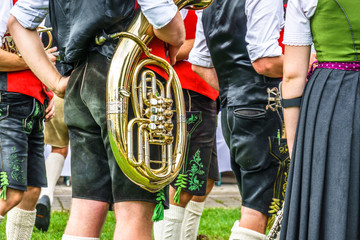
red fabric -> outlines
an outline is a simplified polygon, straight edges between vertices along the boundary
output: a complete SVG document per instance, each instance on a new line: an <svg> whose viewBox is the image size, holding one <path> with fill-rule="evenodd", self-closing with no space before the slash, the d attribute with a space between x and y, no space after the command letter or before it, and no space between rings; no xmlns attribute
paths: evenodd
<svg viewBox="0 0 360 240"><path fill-rule="evenodd" d="M139 4L138 4L137 0L135 0L135 10L137 10L139 8Z"/></svg>
<svg viewBox="0 0 360 240"><path fill-rule="evenodd" d="M282 49L282 53L284 54L284 47L283 40L284 32L284 28L283 28L280 33L280 36L278 40L279 42L279 44ZM284 4L284 8L286 12L286 10L287 4Z"/></svg>
<svg viewBox="0 0 360 240"><path fill-rule="evenodd" d="M51 100L53 96L53 92L48 89L31 71L32 70L26 70L24 71L12 72L8 72L7 75L7 86L6 91L12 92L16 92L24 94L35 98L41 102L43 104L46 97L47 95ZM15 5L18 0L13 0L13 4Z"/></svg>
<svg viewBox="0 0 360 240"><path fill-rule="evenodd" d="M51 100L53 96L54 95L52 91L48 90L48 88L29 70L24 70L26 71L12 72L8 72L7 75L7 87L6 91L12 92L16 92L24 94L35 98L41 102L43 104L46 97L47 95Z"/></svg>
<svg viewBox="0 0 360 240"><path fill-rule="evenodd" d="M173 66L180 80L182 88L185 89L191 90L208 97L213 100L214 100L218 97L219 93L195 73L191 69L191 64L187 61L180 61ZM189 10L187 15L184 21L186 32L186 38L187 40L195 38L196 30L197 17L194 11ZM166 58L164 42L156 38L154 38L151 42L148 47L152 49L151 53L164 59L169 62L169 58ZM155 66L148 66L146 67L154 71L164 78L166 79L167 75L165 71ZM141 58L145 57L144 53Z"/></svg>

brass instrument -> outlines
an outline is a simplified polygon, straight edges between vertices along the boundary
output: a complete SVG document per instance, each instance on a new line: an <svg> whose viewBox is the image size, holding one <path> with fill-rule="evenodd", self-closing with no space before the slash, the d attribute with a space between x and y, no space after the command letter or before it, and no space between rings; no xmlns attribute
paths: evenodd
<svg viewBox="0 0 360 240"><path fill-rule="evenodd" d="M186 119L185 106L180 83L175 71L168 62L151 54L146 46L153 38L145 33L150 25L142 13L138 10L126 33L122 32L109 35L108 38L119 38L117 46L110 65L107 80L107 117L108 133L112 150L116 160L121 169L130 180L150 192L157 192L175 179L181 169L186 145ZM193 10L204 8L211 4L212 0L175 0L176 5L180 8L187 7ZM168 79L165 86L156 77L155 73L149 70L144 71L138 83L138 77L140 70L147 65L155 65L165 70L168 75ZM162 159L150 160L150 145L160 146L162 154ZM130 97L135 117L129 121L128 116L128 108ZM133 134L137 134L137 157L134 153ZM102 36L96 38L96 44L101 44L107 39ZM176 133L173 137L173 124L172 120L176 116ZM140 55L143 51L148 57L139 61ZM176 114L172 108L173 103Z"/></svg>
<svg viewBox="0 0 360 240"><path fill-rule="evenodd" d="M9 34L10 33L6 32L5 35L2 40L2 49L8 52L16 54L20 57L21 57L21 55L17 48L13 39ZM52 33L51 35L52 28L48 28L40 26L40 27L37 28L37 32L40 33L41 33L45 32L48 36L48 41L49 39L48 45L43 49L45 50L49 49L51 47L53 40Z"/></svg>

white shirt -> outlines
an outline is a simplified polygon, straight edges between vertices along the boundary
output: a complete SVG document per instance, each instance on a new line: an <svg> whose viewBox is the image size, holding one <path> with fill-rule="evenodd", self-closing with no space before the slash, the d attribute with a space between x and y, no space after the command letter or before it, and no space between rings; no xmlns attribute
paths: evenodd
<svg viewBox="0 0 360 240"><path fill-rule="evenodd" d="M21 0L12 8L11 13L19 22L24 28L35 29L42 21L46 17L48 10L49 0ZM143 13L150 23L157 29L161 28L168 24L172 20L175 15L177 11L177 7L172 0L137 0L140 6ZM4 0L7 1L12 1L10 0Z"/></svg>
<svg viewBox="0 0 360 240"><path fill-rule="evenodd" d="M155 29L159 29L163 27L169 23L174 17L176 14L178 9L173 0L137 0L138 4L141 6L141 10L144 15L150 23Z"/></svg>
<svg viewBox="0 0 360 240"><path fill-rule="evenodd" d="M284 35L284 39L283 43L286 45L301 46L307 46L312 44L312 36L310 26L310 18L314 15L317 5L318 0L289 0L287 7L286 13L285 30Z"/></svg>
<svg viewBox="0 0 360 240"><path fill-rule="evenodd" d="M272 1L270 0L247 0L245 6L245 13L247 17L247 32L245 40L246 40L248 44L247 48L251 63L260 58L267 57L276 57L282 55L282 50L278 43L278 39L280 35L280 32L284 25L283 12L283 1L279 0ZM194 46L189 55L189 60L192 64L204 67L213 67L209 51L206 44L202 22L202 12L197 11L198 20L197 25L195 41Z"/></svg>
<svg viewBox="0 0 360 240"><path fill-rule="evenodd" d="M202 21L202 10L198 10L197 9L196 14L198 18L197 22L195 39L193 47L190 52L188 60L191 64L209 68L213 67L213 65L208 47L207 46L204 34L203 26Z"/></svg>
<svg viewBox="0 0 360 240"><path fill-rule="evenodd" d="M276 57L282 55L282 50L279 45L278 40L280 36L280 32L284 25L284 8L282 0L246 0L245 7L245 13L247 17L247 32L245 40L248 43L247 48L248 52L251 62L264 57Z"/></svg>

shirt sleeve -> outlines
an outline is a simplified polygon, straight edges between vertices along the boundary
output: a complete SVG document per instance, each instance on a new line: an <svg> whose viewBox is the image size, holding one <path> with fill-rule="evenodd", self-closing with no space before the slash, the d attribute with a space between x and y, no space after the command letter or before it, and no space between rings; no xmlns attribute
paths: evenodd
<svg viewBox="0 0 360 240"><path fill-rule="evenodd" d="M2 39L7 30L7 26L6 25L10 14L10 10L12 6L10 0L6 0L1 4L0 9L0 47L2 47Z"/></svg>
<svg viewBox="0 0 360 240"><path fill-rule="evenodd" d="M312 36L310 26L310 19L313 15L316 9L317 4L317 0L289 0L286 13L286 19L284 35L284 39L283 43L286 45L301 46L307 46L312 44Z"/></svg>
<svg viewBox="0 0 360 240"><path fill-rule="evenodd" d="M176 6L172 0L138 0L138 4L140 5L141 9L142 12L147 19L150 23L155 29L159 29L163 27L169 23L175 16L178 10L177 6Z"/></svg>
<svg viewBox="0 0 360 240"><path fill-rule="evenodd" d="M283 0L276 0L272 1L268 0L246 0L245 11L247 18L247 29L246 40L248 44L247 48L251 62L264 57L276 57L282 55L282 50L278 42L281 30L284 25L284 19Z"/></svg>
<svg viewBox="0 0 360 240"><path fill-rule="evenodd" d="M213 65L209 50L207 46L203 28L202 19L202 10L197 10L196 13L198 18L196 28L196 33L194 45L191 51L190 50L189 58L188 60L191 64L209 68L213 67Z"/></svg>
<svg viewBox="0 0 360 240"><path fill-rule="evenodd" d="M49 1L47 0L20 0L22 1L18 1L11 11L11 15L13 15L24 28L30 29L34 29L39 26L48 13Z"/></svg>

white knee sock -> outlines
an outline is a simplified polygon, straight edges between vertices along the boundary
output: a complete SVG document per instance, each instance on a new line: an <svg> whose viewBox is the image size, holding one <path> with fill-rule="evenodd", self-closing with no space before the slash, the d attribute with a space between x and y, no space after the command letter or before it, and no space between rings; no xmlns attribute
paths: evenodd
<svg viewBox="0 0 360 240"><path fill-rule="evenodd" d="M264 240L266 239L266 235L265 235L249 229L241 227L239 227L239 221L236 221L231 231L231 234L229 240Z"/></svg>
<svg viewBox="0 0 360 240"><path fill-rule="evenodd" d="M180 239L183 240L196 240L197 238L198 229L200 224L200 219L204 208L205 202L200 202L190 201L187 205L185 209L184 219L182 225L181 235Z"/></svg>
<svg viewBox="0 0 360 240"><path fill-rule="evenodd" d="M4 219L4 217L0 215L0 224Z"/></svg>
<svg viewBox="0 0 360 240"><path fill-rule="evenodd" d="M83 237L76 236L66 235L65 236L65 233L62 237L62 240L100 240L100 238Z"/></svg>
<svg viewBox="0 0 360 240"><path fill-rule="evenodd" d="M25 210L15 207L14 208L10 210L7 214L6 232L7 238L9 240L30 240L35 222L36 214L36 210L30 211Z"/></svg>
<svg viewBox="0 0 360 240"><path fill-rule="evenodd" d="M181 228L184 216L185 208L173 205L172 206L171 204L169 209L164 211L164 223L163 236L162 240L180 240Z"/></svg>
<svg viewBox="0 0 360 240"><path fill-rule="evenodd" d="M153 230L154 240L162 240L163 236L163 232L164 220L162 220L160 221L154 222L153 226Z"/></svg>
<svg viewBox="0 0 360 240"><path fill-rule="evenodd" d="M50 153L47 158L45 163L46 167L47 182L48 186L47 188L42 188L41 194L40 196L41 198L44 194L45 195L49 196L50 200L50 204L52 205L53 201L54 192L56 184L60 176L63 167L64 161L65 160L64 156L58 153Z"/></svg>

